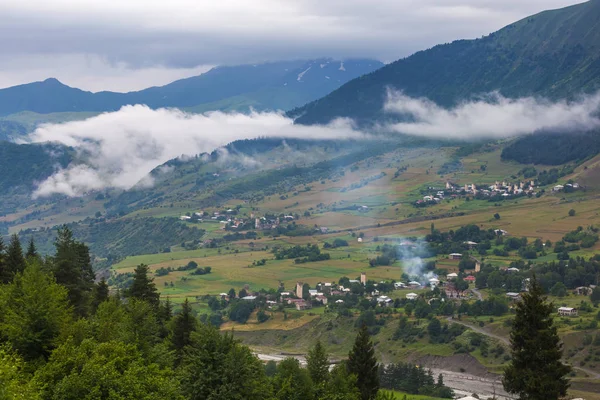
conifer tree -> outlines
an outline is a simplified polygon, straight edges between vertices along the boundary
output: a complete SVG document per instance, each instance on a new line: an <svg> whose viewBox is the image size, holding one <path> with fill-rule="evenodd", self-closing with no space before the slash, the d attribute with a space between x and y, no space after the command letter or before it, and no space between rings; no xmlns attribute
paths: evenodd
<svg viewBox="0 0 600 400"><path fill-rule="evenodd" d="M319 339L313 348L309 350L306 361L307 361L307 368L312 380L315 385L320 385L327 381L329 373L329 364L327 354L324 347Z"/></svg>
<svg viewBox="0 0 600 400"><path fill-rule="evenodd" d="M163 304L161 309L160 316L161 320L167 322L171 320L173 316L173 307L169 297L168 296L166 300Z"/></svg>
<svg viewBox="0 0 600 400"><path fill-rule="evenodd" d="M12 280L12 276L6 264L6 260L5 247L4 242L1 236L0 237L0 284L7 284L11 282Z"/></svg>
<svg viewBox="0 0 600 400"><path fill-rule="evenodd" d="M33 237L31 237L29 243L26 254L26 258L28 259L31 258L35 258L39 257L39 255L37 251Z"/></svg>
<svg viewBox="0 0 600 400"><path fill-rule="evenodd" d="M105 301L109 300L109 288L106 281L103 277L94 287L92 301L92 310L95 312L100 304Z"/></svg>
<svg viewBox="0 0 600 400"><path fill-rule="evenodd" d="M160 296L153 281L153 279L148 276L149 270L148 266L144 264L140 264L135 268L133 282L131 286L127 291L127 297L135 298L136 299L146 301L157 310L160 304Z"/></svg>
<svg viewBox="0 0 600 400"><path fill-rule="evenodd" d="M57 282L67 288L69 295L69 300L78 315L86 315L88 309L89 299L94 283L94 275L91 264L88 247L84 244L74 240L72 232L68 227L64 226L58 230L55 242L56 253L51 264L51 268Z"/></svg>
<svg viewBox="0 0 600 400"><path fill-rule="evenodd" d="M521 301L516 305L516 313L510 336L512 353L512 360L504 373L503 384L507 392L518 395L521 400L537 400L558 399L565 395L569 386L569 382L566 376L572 369L561 362L562 354L562 347L552 315L554 307L543 294L543 289L534 275L531 280L529 292L524 294Z"/></svg>
<svg viewBox="0 0 600 400"><path fill-rule="evenodd" d="M24 270L26 265L25 260L23 254L22 247L18 235L13 234L9 243L6 253L5 264L6 262L6 267L11 275L14 277L14 275Z"/></svg>
<svg viewBox="0 0 600 400"><path fill-rule="evenodd" d="M173 324L172 344L178 356L178 360L180 360L183 349L187 346L191 344L191 333L197 330L197 321L193 314L187 298L186 298L183 304L183 307L181 312L175 316Z"/></svg>
<svg viewBox="0 0 600 400"><path fill-rule="evenodd" d="M347 363L349 373L356 375L357 379L357 386L361 394L361 400L371 400L375 398L379 389L378 363L374 353L374 346L370 338L366 325L363 324L357 336L352 350L350 351Z"/></svg>

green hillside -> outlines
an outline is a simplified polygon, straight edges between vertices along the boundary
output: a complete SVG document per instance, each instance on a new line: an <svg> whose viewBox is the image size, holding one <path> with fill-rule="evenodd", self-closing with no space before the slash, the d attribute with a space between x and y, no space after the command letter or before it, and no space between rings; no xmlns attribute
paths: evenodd
<svg viewBox="0 0 600 400"><path fill-rule="evenodd" d="M537 95L552 98L563 98L596 91L600 88L600 0L592 1L558 10L546 11L522 20L480 39L472 40L460 40L447 44L439 45L388 65L372 73L349 82L326 97L288 112L300 124L326 123L337 117L350 117L365 125L386 117L383 111L387 88L395 88L410 96L426 97L444 106L451 106L474 95L495 91L510 97Z"/></svg>

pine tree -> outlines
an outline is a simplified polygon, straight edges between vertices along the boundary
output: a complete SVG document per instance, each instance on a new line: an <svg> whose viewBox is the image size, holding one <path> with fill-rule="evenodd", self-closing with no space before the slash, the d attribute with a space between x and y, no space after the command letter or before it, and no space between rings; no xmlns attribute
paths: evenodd
<svg viewBox="0 0 600 400"><path fill-rule="evenodd" d="M18 235L13 234L9 243L6 254L5 263L6 267L10 274L14 277L16 273L22 272L25 268L26 264L21 245Z"/></svg>
<svg viewBox="0 0 600 400"><path fill-rule="evenodd" d="M26 255L27 260L28 259L33 258L37 258L39 257L39 253L38 255L37 251L33 237L31 237L30 240L27 250Z"/></svg>
<svg viewBox="0 0 600 400"><path fill-rule="evenodd" d="M504 388L510 393L517 394L521 400L538 400L557 399L565 395L570 384L566 376L572 369L561 362L562 354L562 347L552 315L554 308L553 304L549 303L543 293L542 288L534 275L531 281L529 292L524 294L521 301L516 305L516 313L510 337L512 352L512 361L505 370L503 381Z"/></svg>
<svg viewBox="0 0 600 400"><path fill-rule="evenodd" d="M197 330L197 321L193 314L187 298L186 298L183 304L183 307L181 312L175 316L173 326L172 344L177 354L178 361L181 359L183 349L187 346L191 344L191 333Z"/></svg>
<svg viewBox="0 0 600 400"><path fill-rule="evenodd" d="M0 237L0 284L7 284L11 282L12 280L12 276L6 264L6 260L5 247L4 242L1 236Z"/></svg>
<svg viewBox="0 0 600 400"><path fill-rule="evenodd" d="M92 301L92 310L95 312L100 304L105 301L109 300L109 288L106 281L103 277L100 282L97 283L94 287Z"/></svg>
<svg viewBox="0 0 600 400"><path fill-rule="evenodd" d="M313 348L309 350L306 361L307 361L307 368L312 380L315 385L320 385L327 381L329 373L329 364L327 354L324 347L319 339Z"/></svg>
<svg viewBox="0 0 600 400"><path fill-rule="evenodd" d="M347 365L349 373L357 375L357 386L361 393L361 400L368 400L374 399L379 389L378 363L374 353L374 346L370 338L366 325L363 324L356 338L353 348L349 354Z"/></svg>
<svg viewBox="0 0 600 400"><path fill-rule="evenodd" d="M160 303L160 296L153 281L153 279L148 277L149 270L148 266L144 264L140 264L135 268L133 282L131 286L127 291L127 297L135 298L136 299L146 301L158 310Z"/></svg>
<svg viewBox="0 0 600 400"><path fill-rule="evenodd" d="M83 316L87 314L90 295L94 285L94 275L91 264L88 247L84 244L74 240L71 230L65 226L58 230L55 242L56 253L51 264L51 268L57 282L67 288L70 302L73 306L77 314Z"/></svg>
<svg viewBox="0 0 600 400"><path fill-rule="evenodd" d="M161 308L160 316L161 320L167 322L171 320L173 316L173 307L169 297L168 296L166 300L163 304Z"/></svg>

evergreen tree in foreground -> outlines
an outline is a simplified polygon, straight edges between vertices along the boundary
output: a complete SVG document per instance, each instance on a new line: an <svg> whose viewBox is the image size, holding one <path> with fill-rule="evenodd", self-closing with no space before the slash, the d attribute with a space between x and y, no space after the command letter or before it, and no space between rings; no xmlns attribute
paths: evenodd
<svg viewBox="0 0 600 400"><path fill-rule="evenodd" d="M172 343L177 355L178 360L180 360L182 355L183 349L187 346L191 344L191 333L197 330L197 322L187 298L186 298L183 304L183 307L181 312L174 317Z"/></svg>
<svg viewBox="0 0 600 400"><path fill-rule="evenodd" d="M315 385L319 385L324 383L327 381L329 374L329 364L327 354L324 347L319 339L313 348L309 350L306 361L307 361L307 368L312 380Z"/></svg>
<svg viewBox="0 0 600 400"><path fill-rule="evenodd" d="M40 256L39 255L37 251L33 237L31 237L29 244L27 249L26 256L27 259L32 258L37 258Z"/></svg>
<svg viewBox="0 0 600 400"><path fill-rule="evenodd" d="M6 267L11 275L13 276L20 272L24 270L26 265L24 256L23 255L22 247L19 238L16 234L12 234L6 254L5 263Z"/></svg>
<svg viewBox="0 0 600 400"><path fill-rule="evenodd" d="M136 299L146 301L156 309L158 309L160 302L160 295L157 290L152 278L148 277L149 267L144 264L140 264L135 268L133 282L127 293L127 297L135 298Z"/></svg>
<svg viewBox="0 0 600 400"><path fill-rule="evenodd" d="M522 300L516 305L516 315L514 320L510 337L512 352L512 361L505 370L503 381L504 388L510 393L518 395L521 400L546 400L557 399L565 395L569 386L567 375L572 369L561 362L562 352L562 347L552 315L554 306L548 302L538 281L535 276L531 279L530 290L522 296Z"/></svg>
<svg viewBox="0 0 600 400"><path fill-rule="evenodd" d="M105 301L109 299L109 288L106 281L103 277L100 282L94 286L93 292L92 303L92 309L94 313L100 304Z"/></svg>
<svg viewBox="0 0 600 400"><path fill-rule="evenodd" d="M12 280L12 275L8 269L6 265L6 261L5 248L4 242L1 236L0 237L0 284L6 284L11 282Z"/></svg>
<svg viewBox="0 0 600 400"><path fill-rule="evenodd" d="M56 253L51 262L51 269L58 283L62 285L68 290L70 303L74 308L78 315L83 316L87 315L90 297L94 284L94 273L92 269L90 256L88 247L83 243L75 241L71 230L68 227L64 226L58 230L55 242Z"/></svg>
<svg viewBox="0 0 600 400"><path fill-rule="evenodd" d="M374 346L370 338L366 325L363 324L356 338L353 348L349 354L347 364L348 372L357 376L357 386L360 391L362 400L370 400L375 398L379 389L378 363L374 353Z"/></svg>

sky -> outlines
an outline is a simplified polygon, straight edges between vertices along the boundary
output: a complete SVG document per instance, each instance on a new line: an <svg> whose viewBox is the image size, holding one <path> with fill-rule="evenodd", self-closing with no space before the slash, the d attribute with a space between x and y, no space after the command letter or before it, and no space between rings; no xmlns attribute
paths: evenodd
<svg viewBox="0 0 600 400"><path fill-rule="evenodd" d="M216 65L254 63L268 61L325 57L344 58L367 57L389 62L437 44L459 39L474 38L490 33L512 22L546 9L558 8L582 2L577 0L251 0L3 0L0 4L2 19L0 26L0 88L54 77L69 85L92 91L108 90L127 91L168 83L176 79L200 74Z"/></svg>

